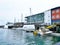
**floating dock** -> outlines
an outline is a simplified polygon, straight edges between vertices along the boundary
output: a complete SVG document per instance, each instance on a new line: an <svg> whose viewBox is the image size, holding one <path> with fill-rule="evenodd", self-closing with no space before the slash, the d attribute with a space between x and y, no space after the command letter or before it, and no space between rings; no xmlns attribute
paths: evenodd
<svg viewBox="0 0 60 45"><path fill-rule="evenodd" d="M49 35L56 36L60 37L60 33L52 33Z"/></svg>

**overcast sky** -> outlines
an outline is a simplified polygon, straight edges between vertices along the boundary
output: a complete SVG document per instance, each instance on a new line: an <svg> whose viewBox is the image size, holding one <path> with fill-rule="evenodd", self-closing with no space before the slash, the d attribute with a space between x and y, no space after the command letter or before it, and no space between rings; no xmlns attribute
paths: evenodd
<svg viewBox="0 0 60 45"><path fill-rule="evenodd" d="M7 22L14 22L14 19L15 17L17 22L18 20L21 21L21 14L23 14L23 20L24 22L24 17L29 16L30 15L30 11L29 8L31 8L32 12L31 10L32 14L34 14L38 13L43 12L49 9L60 6L60 0L0 0L0 24L5 24Z"/></svg>

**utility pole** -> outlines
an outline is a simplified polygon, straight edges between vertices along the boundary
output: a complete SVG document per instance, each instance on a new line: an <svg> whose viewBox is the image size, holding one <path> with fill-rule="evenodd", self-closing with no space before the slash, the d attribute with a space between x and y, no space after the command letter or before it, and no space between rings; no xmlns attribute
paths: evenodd
<svg viewBox="0 0 60 45"><path fill-rule="evenodd" d="M30 16L32 14L31 9L30 7Z"/></svg>
<svg viewBox="0 0 60 45"><path fill-rule="evenodd" d="M32 13L31 11L31 7L30 9L30 17ZM31 23L31 16L30 18L30 25Z"/></svg>

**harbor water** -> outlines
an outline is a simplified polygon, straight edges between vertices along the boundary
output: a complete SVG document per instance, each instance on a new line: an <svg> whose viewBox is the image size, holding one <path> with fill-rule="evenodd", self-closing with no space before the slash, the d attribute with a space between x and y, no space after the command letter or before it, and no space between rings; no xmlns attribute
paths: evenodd
<svg viewBox="0 0 60 45"><path fill-rule="evenodd" d="M33 33L28 33L22 30L17 30L5 29L0 29L0 45L55 45L55 44L60 42L60 37L48 36L38 36L40 35L34 36Z"/></svg>

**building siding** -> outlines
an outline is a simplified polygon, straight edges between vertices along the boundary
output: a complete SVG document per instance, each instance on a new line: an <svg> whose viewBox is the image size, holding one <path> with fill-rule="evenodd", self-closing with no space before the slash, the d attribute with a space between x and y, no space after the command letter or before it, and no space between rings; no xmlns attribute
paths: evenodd
<svg viewBox="0 0 60 45"><path fill-rule="evenodd" d="M51 10L47 10L49 11L45 11L44 14L44 23L47 24L51 25Z"/></svg>

